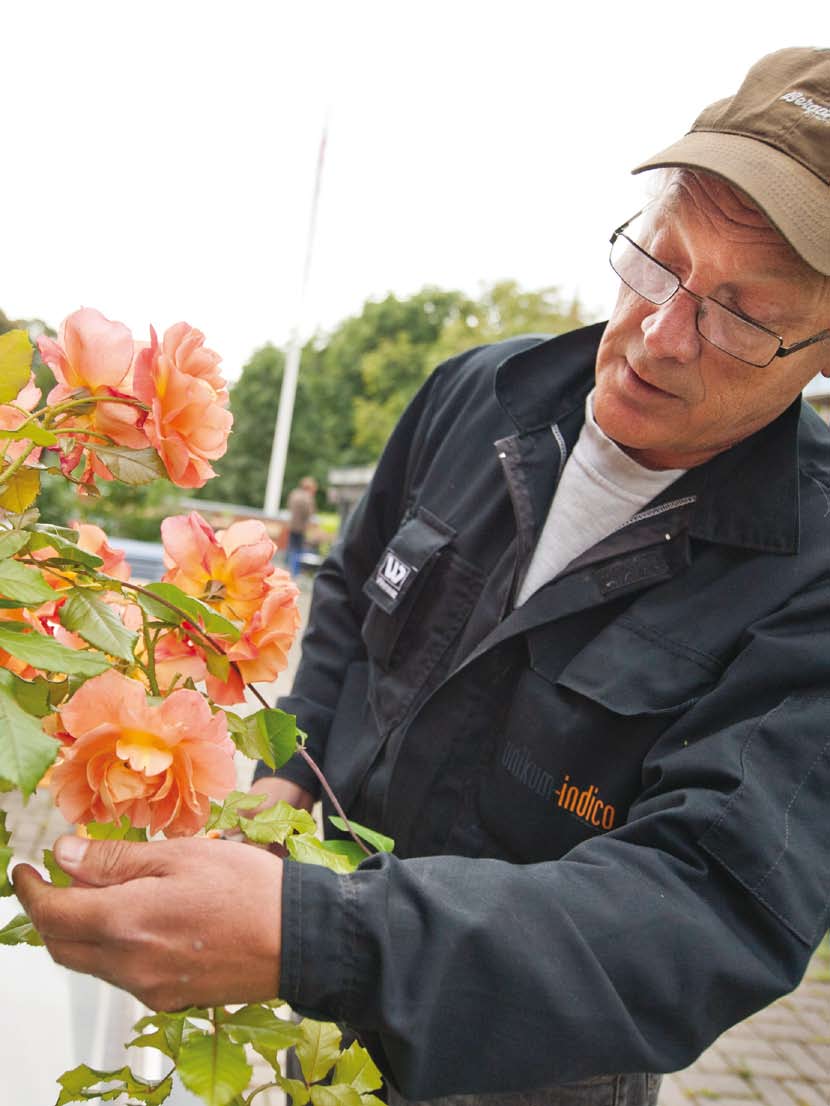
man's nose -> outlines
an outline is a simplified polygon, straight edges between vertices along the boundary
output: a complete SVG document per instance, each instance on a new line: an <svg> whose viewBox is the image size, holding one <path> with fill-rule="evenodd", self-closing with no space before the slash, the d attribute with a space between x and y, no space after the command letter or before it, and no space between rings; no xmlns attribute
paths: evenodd
<svg viewBox="0 0 830 1106"><path fill-rule="evenodd" d="M644 347L649 356L660 359L672 359L686 364L699 356L700 340L696 327L697 301L683 289L679 289L672 298L662 305L655 305L643 318L641 327L644 338Z"/></svg>

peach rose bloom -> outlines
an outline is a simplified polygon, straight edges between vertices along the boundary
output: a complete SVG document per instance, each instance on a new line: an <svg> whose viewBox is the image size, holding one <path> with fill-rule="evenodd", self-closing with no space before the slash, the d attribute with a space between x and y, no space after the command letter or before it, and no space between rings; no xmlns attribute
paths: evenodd
<svg viewBox="0 0 830 1106"><path fill-rule="evenodd" d="M99 556L103 562L99 570L106 575L122 581L128 581L131 573L130 567L126 560L126 553L122 550L115 549L109 545L106 533L97 525L73 521L69 525L79 533L78 546L81 550Z"/></svg>
<svg viewBox="0 0 830 1106"><path fill-rule="evenodd" d="M187 593L205 601L225 617L243 622L255 615L268 591L268 580L275 571L272 561L276 548L262 523L255 520L235 522L225 530L216 533L196 511L186 516L173 516L162 521L161 530L165 563L168 570L163 578Z"/></svg>
<svg viewBox="0 0 830 1106"><path fill-rule="evenodd" d="M210 798L222 799L235 787L234 746L228 735L224 713L213 714L204 698L195 691L180 689L155 706L148 701L143 685L111 670L86 682L60 710L60 725L74 740L61 751L61 759L52 768L48 782L56 804L68 822L79 823L116 821L126 814L134 827L146 827L151 834L161 832L170 837L194 834L207 823Z"/></svg>
<svg viewBox="0 0 830 1106"><path fill-rule="evenodd" d="M0 405L0 429L7 430L16 430L22 425L26 418L25 412L32 412L41 398L41 390L36 386L33 375L11 404ZM13 461L23 453L28 445L27 441L9 441L2 439L4 446L4 457L6 461ZM25 463L29 465L37 464L42 451L41 447L37 447L29 455Z"/></svg>
<svg viewBox="0 0 830 1106"><path fill-rule="evenodd" d="M99 311L83 307L66 318L61 324L57 341L44 336L38 338L37 343L42 359L51 369L57 382L47 398L50 405L60 403L79 390L96 397L108 395L122 397L133 396L131 372L134 348L131 332L124 324L106 319ZM138 408L127 404L96 403L90 413L73 415L62 430L89 431L104 435L119 445L136 449L148 447L147 439L140 426L145 414Z"/></svg>
<svg viewBox="0 0 830 1106"><path fill-rule="evenodd" d="M151 328L151 345L136 352L134 367L134 383L136 394L151 409L143 428L150 442L158 453L172 482L180 487L200 488L215 474L210 463L224 455L233 418L227 409L228 394L225 382L218 371L220 359L216 353L204 347L204 335L182 322L166 330L160 347L155 331Z"/></svg>

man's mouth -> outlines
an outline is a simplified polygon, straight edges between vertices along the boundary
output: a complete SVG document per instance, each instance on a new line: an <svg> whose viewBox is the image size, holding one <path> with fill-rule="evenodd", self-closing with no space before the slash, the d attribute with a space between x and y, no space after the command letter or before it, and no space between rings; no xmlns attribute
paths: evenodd
<svg viewBox="0 0 830 1106"><path fill-rule="evenodd" d="M630 384L637 388L641 388L646 390L657 396L668 396L674 398L675 394L653 383L644 376L641 372L636 369L627 360L625 361L626 375Z"/></svg>

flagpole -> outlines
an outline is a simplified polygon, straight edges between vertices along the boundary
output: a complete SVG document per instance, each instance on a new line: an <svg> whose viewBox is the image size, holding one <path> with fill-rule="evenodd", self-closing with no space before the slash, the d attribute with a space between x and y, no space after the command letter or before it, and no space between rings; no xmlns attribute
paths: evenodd
<svg viewBox="0 0 830 1106"><path fill-rule="evenodd" d="M323 128L319 148L300 291L295 324L292 329L287 349L277 417L274 430L264 504L265 515L276 516L281 501L287 454L293 416L302 345L301 336L304 303L310 275L327 138L328 124L327 118Z"/></svg>

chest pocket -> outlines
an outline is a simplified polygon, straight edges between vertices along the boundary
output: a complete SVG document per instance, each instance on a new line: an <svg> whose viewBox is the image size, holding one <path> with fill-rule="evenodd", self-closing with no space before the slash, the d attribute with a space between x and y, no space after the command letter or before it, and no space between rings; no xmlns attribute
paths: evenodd
<svg viewBox="0 0 830 1106"><path fill-rule="evenodd" d="M400 721L419 692L425 688L443 657L447 656L471 612L483 582L483 573L451 547L455 531L423 507L405 522L387 546L363 589L372 602L362 627L362 636L373 664L369 684L369 696L379 721L387 727Z"/></svg>
<svg viewBox="0 0 830 1106"><path fill-rule="evenodd" d="M531 663L538 673L552 678L557 685L575 692L605 709L625 718L644 715L664 719L666 724L676 715L691 707L720 677L724 666L717 658L679 641L670 639L628 615L623 615L605 629L561 670L551 677L550 671L551 655L541 643Z"/></svg>

